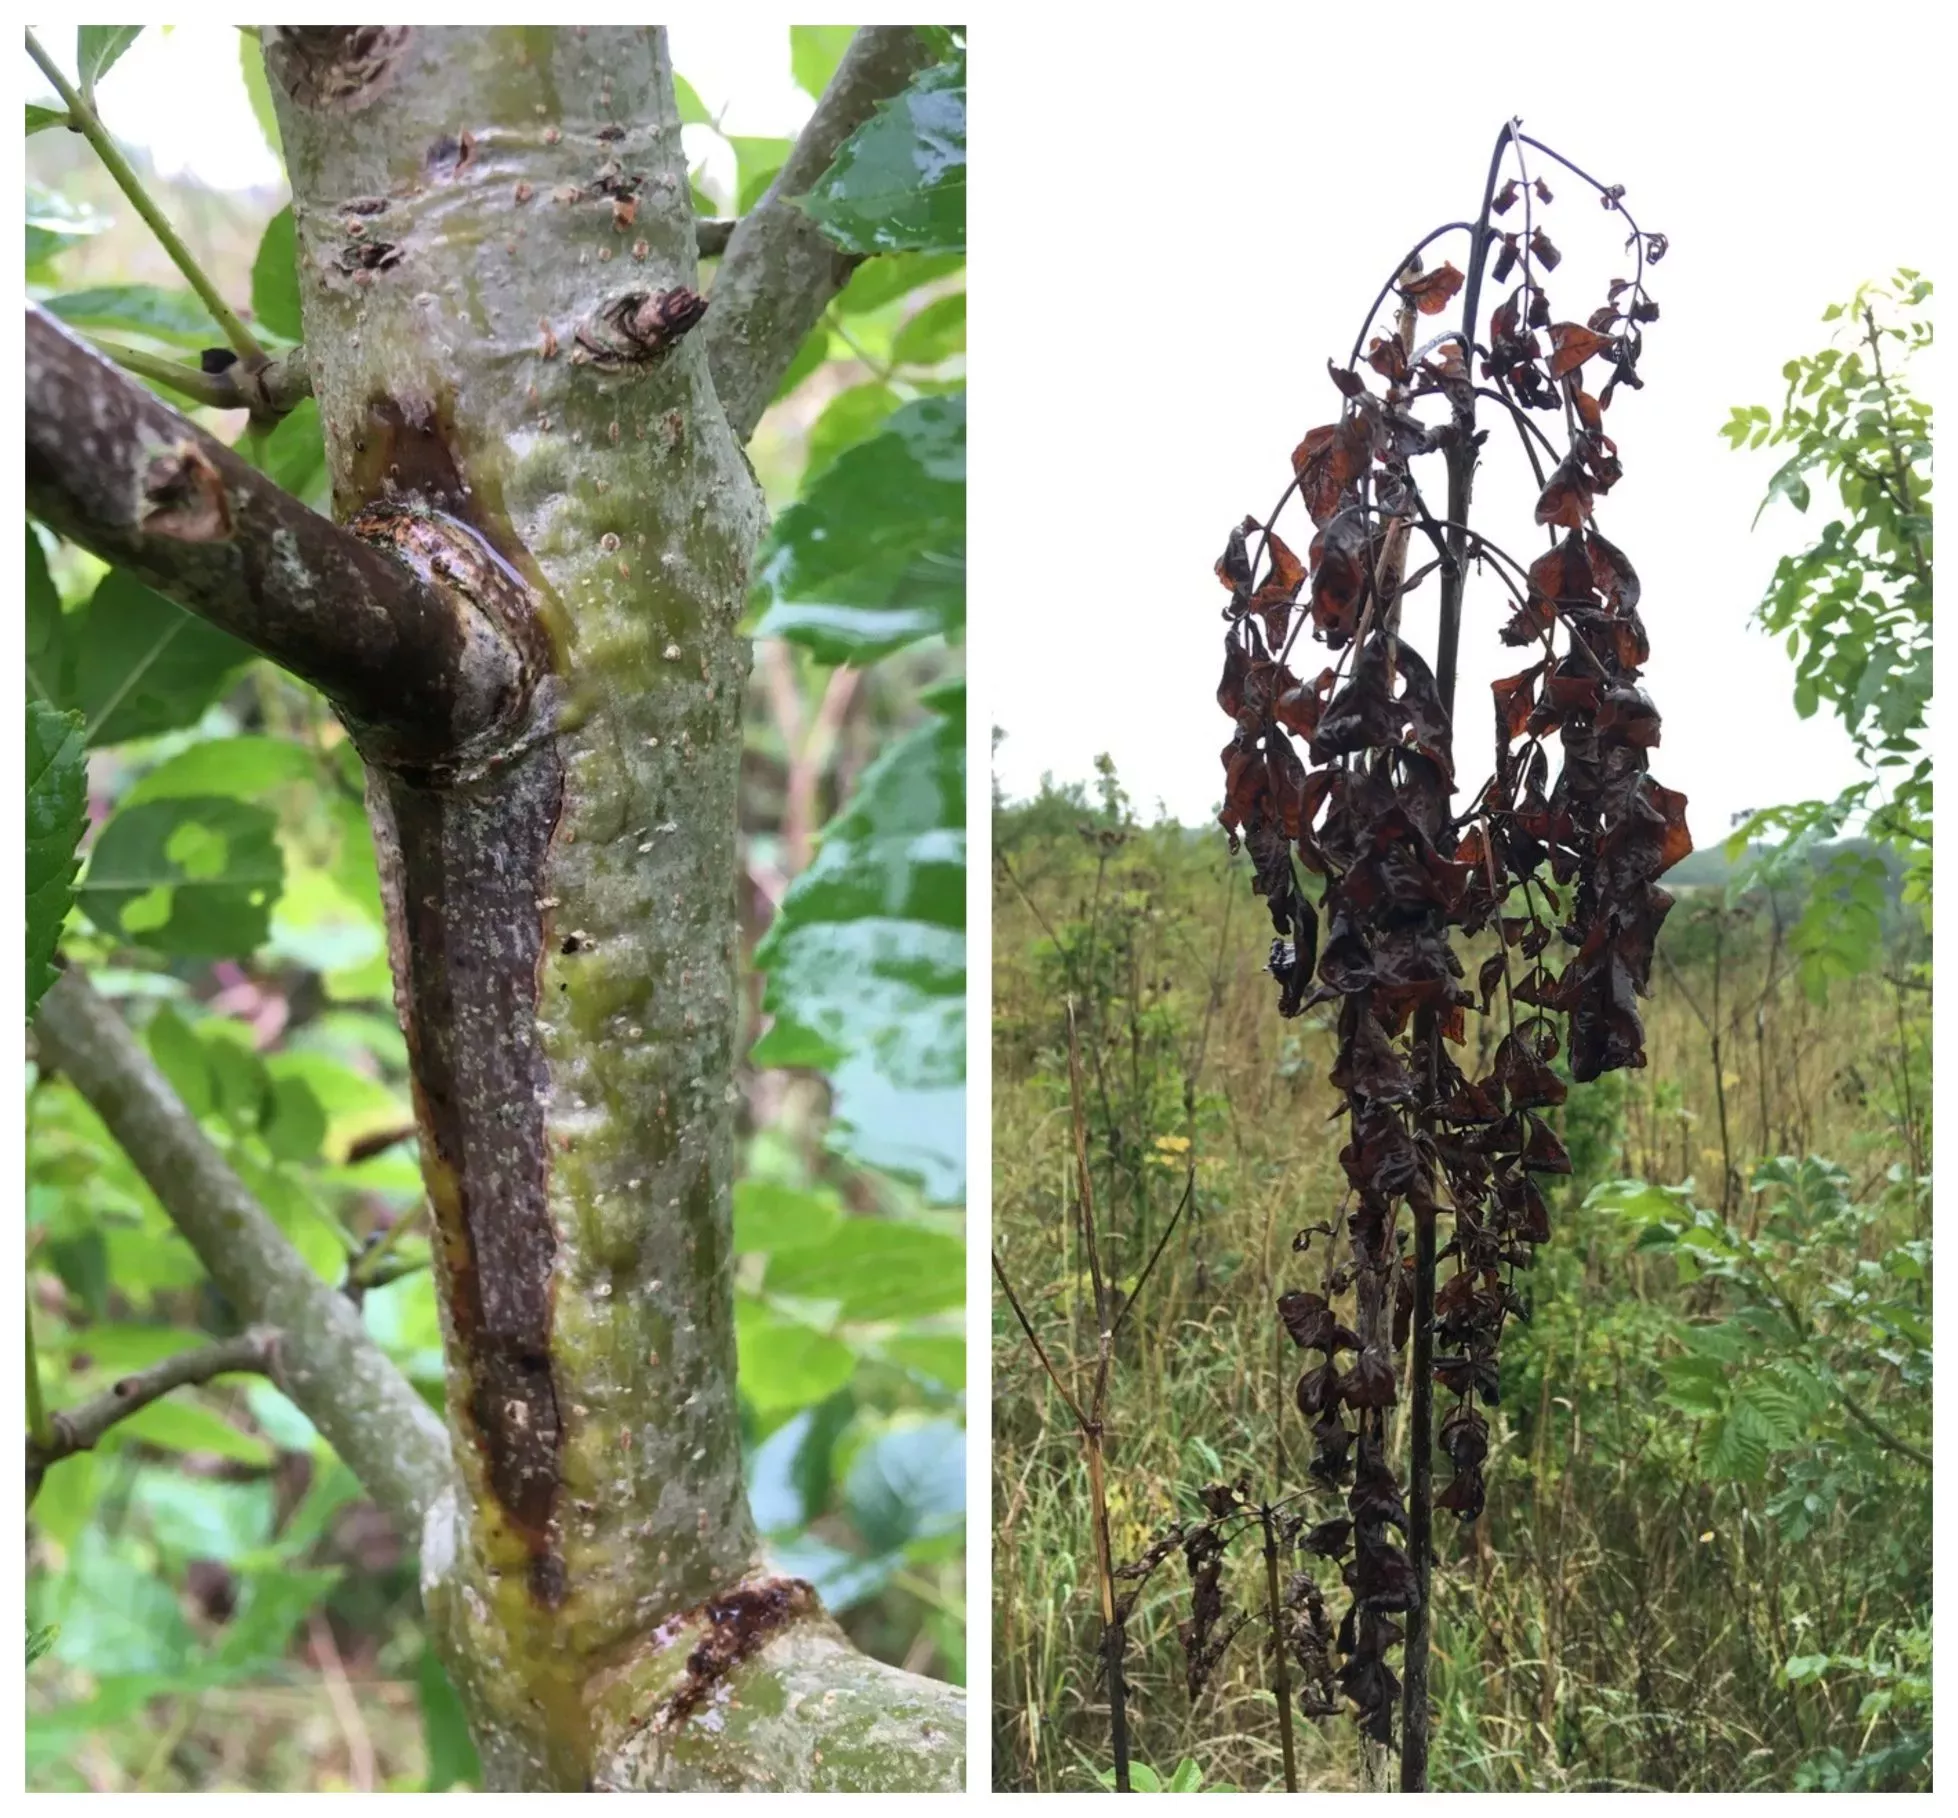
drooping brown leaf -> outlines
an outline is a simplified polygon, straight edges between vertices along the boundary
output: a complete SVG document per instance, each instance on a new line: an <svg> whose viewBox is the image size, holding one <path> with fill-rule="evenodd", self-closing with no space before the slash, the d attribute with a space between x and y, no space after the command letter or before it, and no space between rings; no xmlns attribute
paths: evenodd
<svg viewBox="0 0 1958 1818"><path fill-rule="evenodd" d="M1347 416L1338 423L1312 429L1293 452L1292 465L1299 482L1300 497L1315 524L1323 529L1340 509L1343 494L1365 470L1370 456L1370 435L1359 416Z"/></svg>
<svg viewBox="0 0 1958 1818"><path fill-rule="evenodd" d="M1364 600L1370 587L1365 530L1356 511L1333 520L1314 540L1310 550L1312 564L1311 605L1315 628L1329 648L1338 650L1355 636Z"/></svg>
<svg viewBox="0 0 1958 1818"><path fill-rule="evenodd" d="M1540 663L1514 676L1500 679L1492 683L1500 734L1506 740L1513 740L1521 734L1535 704L1537 684L1545 666Z"/></svg>
<svg viewBox="0 0 1958 1818"><path fill-rule="evenodd" d="M1628 558L1593 528L1588 528L1585 537L1590 569L1598 589L1611 609L1618 614L1629 614L1638 606L1642 591L1639 579Z"/></svg>
<svg viewBox="0 0 1958 1818"><path fill-rule="evenodd" d="M1392 383L1398 384L1406 379L1409 371L1406 349L1399 336L1370 338L1366 356L1368 363L1378 374Z"/></svg>
<svg viewBox="0 0 1958 1818"><path fill-rule="evenodd" d="M1275 651L1282 650L1289 624L1291 608L1307 578L1305 566L1279 536L1273 532L1267 542L1269 565L1266 576L1250 599L1250 608L1263 616L1268 645Z"/></svg>
<svg viewBox="0 0 1958 1818"><path fill-rule="evenodd" d="M1440 313L1460 290L1465 280L1463 274L1448 261L1436 270L1416 277L1399 286L1402 297L1412 303L1421 315L1434 315Z"/></svg>
<svg viewBox="0 0 1958 1818"><path fill-rule="evenodd" d="M1368 1347L1362 1351L1340 1382L1341 1398L1350 1406L1360 1409L1382 1408L1393 1405L1396 1399L1396 1374L1391 1360L1384 1347Z"/></svg>
<svg viewBox="0 0 1958 1818"><path fill-rule="evenodd" d="M1303 1348L1330 1349L1332 1335L1336 1322L1325 1297L1314 1293L1293 1291L1280 1295L1277 1305L1281 1320L1294 1343Z"/></svg>
<svg viewBox="0 0 1958 1818"><path fill-rule="evenodd" d="M1249 663L1248 657L1242 645L1234 639L1226 644L1225 667L1217 689L1217 698L1219 705L1227 715L1235 719L1242 713L1245 703L1245 687Z"/></svg>
<svg viewBox="0 0 1958 1818"><path fill-rule="evenodd" d="M1591 514L1593 483L1579 457L1574 454L1565 457L1553 473L1540 496L1535 511L1536 523L1543 525L1553 525L1576 531L1581 529Z"/></svg>
<svg viewBox="0 0 1958 1818"><path fill-rule="evenodd" d="M1329 358L1327 363L1329 374L1343 396L1350 399L1362 396L1366 390L1364 382L1354 370L1339 366Z"/></svg>
<svg viewBox="0 0 1958 1818"><path fill-rule="evenodd" d="M1548 331L1552 346L1550 373L1553 378L1561 378L1577 370L1587 360L1609 349L1611 343L1606 336L1574 323L1553 324Z"/></svg>

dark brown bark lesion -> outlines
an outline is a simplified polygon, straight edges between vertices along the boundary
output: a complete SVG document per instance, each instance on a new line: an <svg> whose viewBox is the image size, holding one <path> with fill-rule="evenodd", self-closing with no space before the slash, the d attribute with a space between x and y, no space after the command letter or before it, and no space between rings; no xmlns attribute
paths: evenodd
<svg viewBox="0 0 1958 1818"><path fill-rule="evenodd" d="M543 877L563 798L563 770L553 742L546 740L492 779L430 786L378 768L370 779L370 809L395 952L397 1007L409 1052L425 1179L429 1185L453 1399L477 1452L483 1481L525 1557L533 1594L555 1605L567 1587L559 1525L566 1424L553 1357L556 1238L548 1201L549 1149L544 1119L551 1081L539 1043L536 1009L551 924Z"/></svg>

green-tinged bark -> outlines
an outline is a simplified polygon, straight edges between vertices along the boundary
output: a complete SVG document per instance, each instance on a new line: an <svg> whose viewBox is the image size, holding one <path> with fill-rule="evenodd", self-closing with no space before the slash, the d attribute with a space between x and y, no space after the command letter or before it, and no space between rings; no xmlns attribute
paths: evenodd
<svg viewBox="0 0 1958 1818"><path fill-rule="evenodd" d="M762 520L760 494L715 392L697 322L695 233L664 35L654 28L265 28L266 56L294 189L306 340L341 520L465 591L527 652L528 710L499 749L452 764L403 766L368 748L372 813L434 1220L457 1490L427 1524L423 1578L432 1630L468 1710L491 1785L510 1788L654 1784L802 1786L854 1756L858 1787L943 1785L965 1721L958 1692L863 1662L835 1638L804 1588L765 1580L742 1482L731 1284L736 788L746 644L736 631ZM720 1663L712 1684L677 1704L669 1682L697 1658Z"/></svg>

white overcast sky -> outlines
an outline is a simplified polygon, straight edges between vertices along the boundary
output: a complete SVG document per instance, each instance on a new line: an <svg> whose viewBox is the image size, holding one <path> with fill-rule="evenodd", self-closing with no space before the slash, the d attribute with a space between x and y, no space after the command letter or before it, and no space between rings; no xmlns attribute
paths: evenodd
<svg viewBox="0 0 1958 1818"><path fill-rule="evenodd" d="M1296 7L1248 20L1187 8L1158 30L1045 14L1038 57L1010 54L975 24L976 163L973 657L976 688L1006 738L995 767L1009 797L1031 794L1043 773L1076 780L1107 750L1139 808L1196 823L1215 811L1229 723L1214 703L1225 598L1211 567L1236 521L1271 510L1303 432L1338 416L1325 359L1345 359L1367 302L1407 247L1431 227L1476 214L1494 136L1508 113L1605 182L1621 182L1641 226L1669 234L1672 248L1648 284L1664 313L1647 333L1643 392L1620 391L1606 420L1626 470L1597 519L1639 569L1654 652L1647 681L1665 718L1654 774L1688 794L1697 843L1711 847L1747 808L1833 792L1860 773L1836 723L1794 715L1791 664L1748 619L1781 555L1814 526L1781 505L1748 530L1775 455L1734 455L1717 432L1734 404L1780 405L1783 362L1826 343L1822 308L1902 263L1938 275L1933 223L1949 206L1950 58L1934 9L1902 4L1858 15L1777 7L1637 5L1623 8ZM1538 216L1567 257L1546 283L1558 320L1585 320L1622 264L1623 227L1574 176L1551 167L1554 204ZM1488 680L1523 666L1498 640L1495 584L1471 581L1465 618L1458 737L1465 786L1486 771ZM1527 562L1545 546L1516 435L1497 416L1478 480L1477 526ZM1433 578L1408 602L1407 635L1431 649L1437 592ZM1324 656L1302 636L1291 665L1309 678ZM1465 266L1465 234L1432 250Z"/></svg>

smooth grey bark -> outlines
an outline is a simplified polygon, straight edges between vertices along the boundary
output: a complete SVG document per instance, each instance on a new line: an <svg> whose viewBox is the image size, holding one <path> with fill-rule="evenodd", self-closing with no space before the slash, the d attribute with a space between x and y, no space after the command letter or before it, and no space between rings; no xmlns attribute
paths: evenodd
<svg viewBox="0 0 1958 1818"><path fill-rule="evenodd" d="M52 983L38 1007L35 1029L40 1061L62 1073L88 1101L152 1188L217 1285L244 1319L278 1333L281 1385L405 1534L414 1535L451 1480L450 1445L440 1420L366 1331L353 1303L316 1275L210 1141L114 1008L73 970Z"/></svg>

